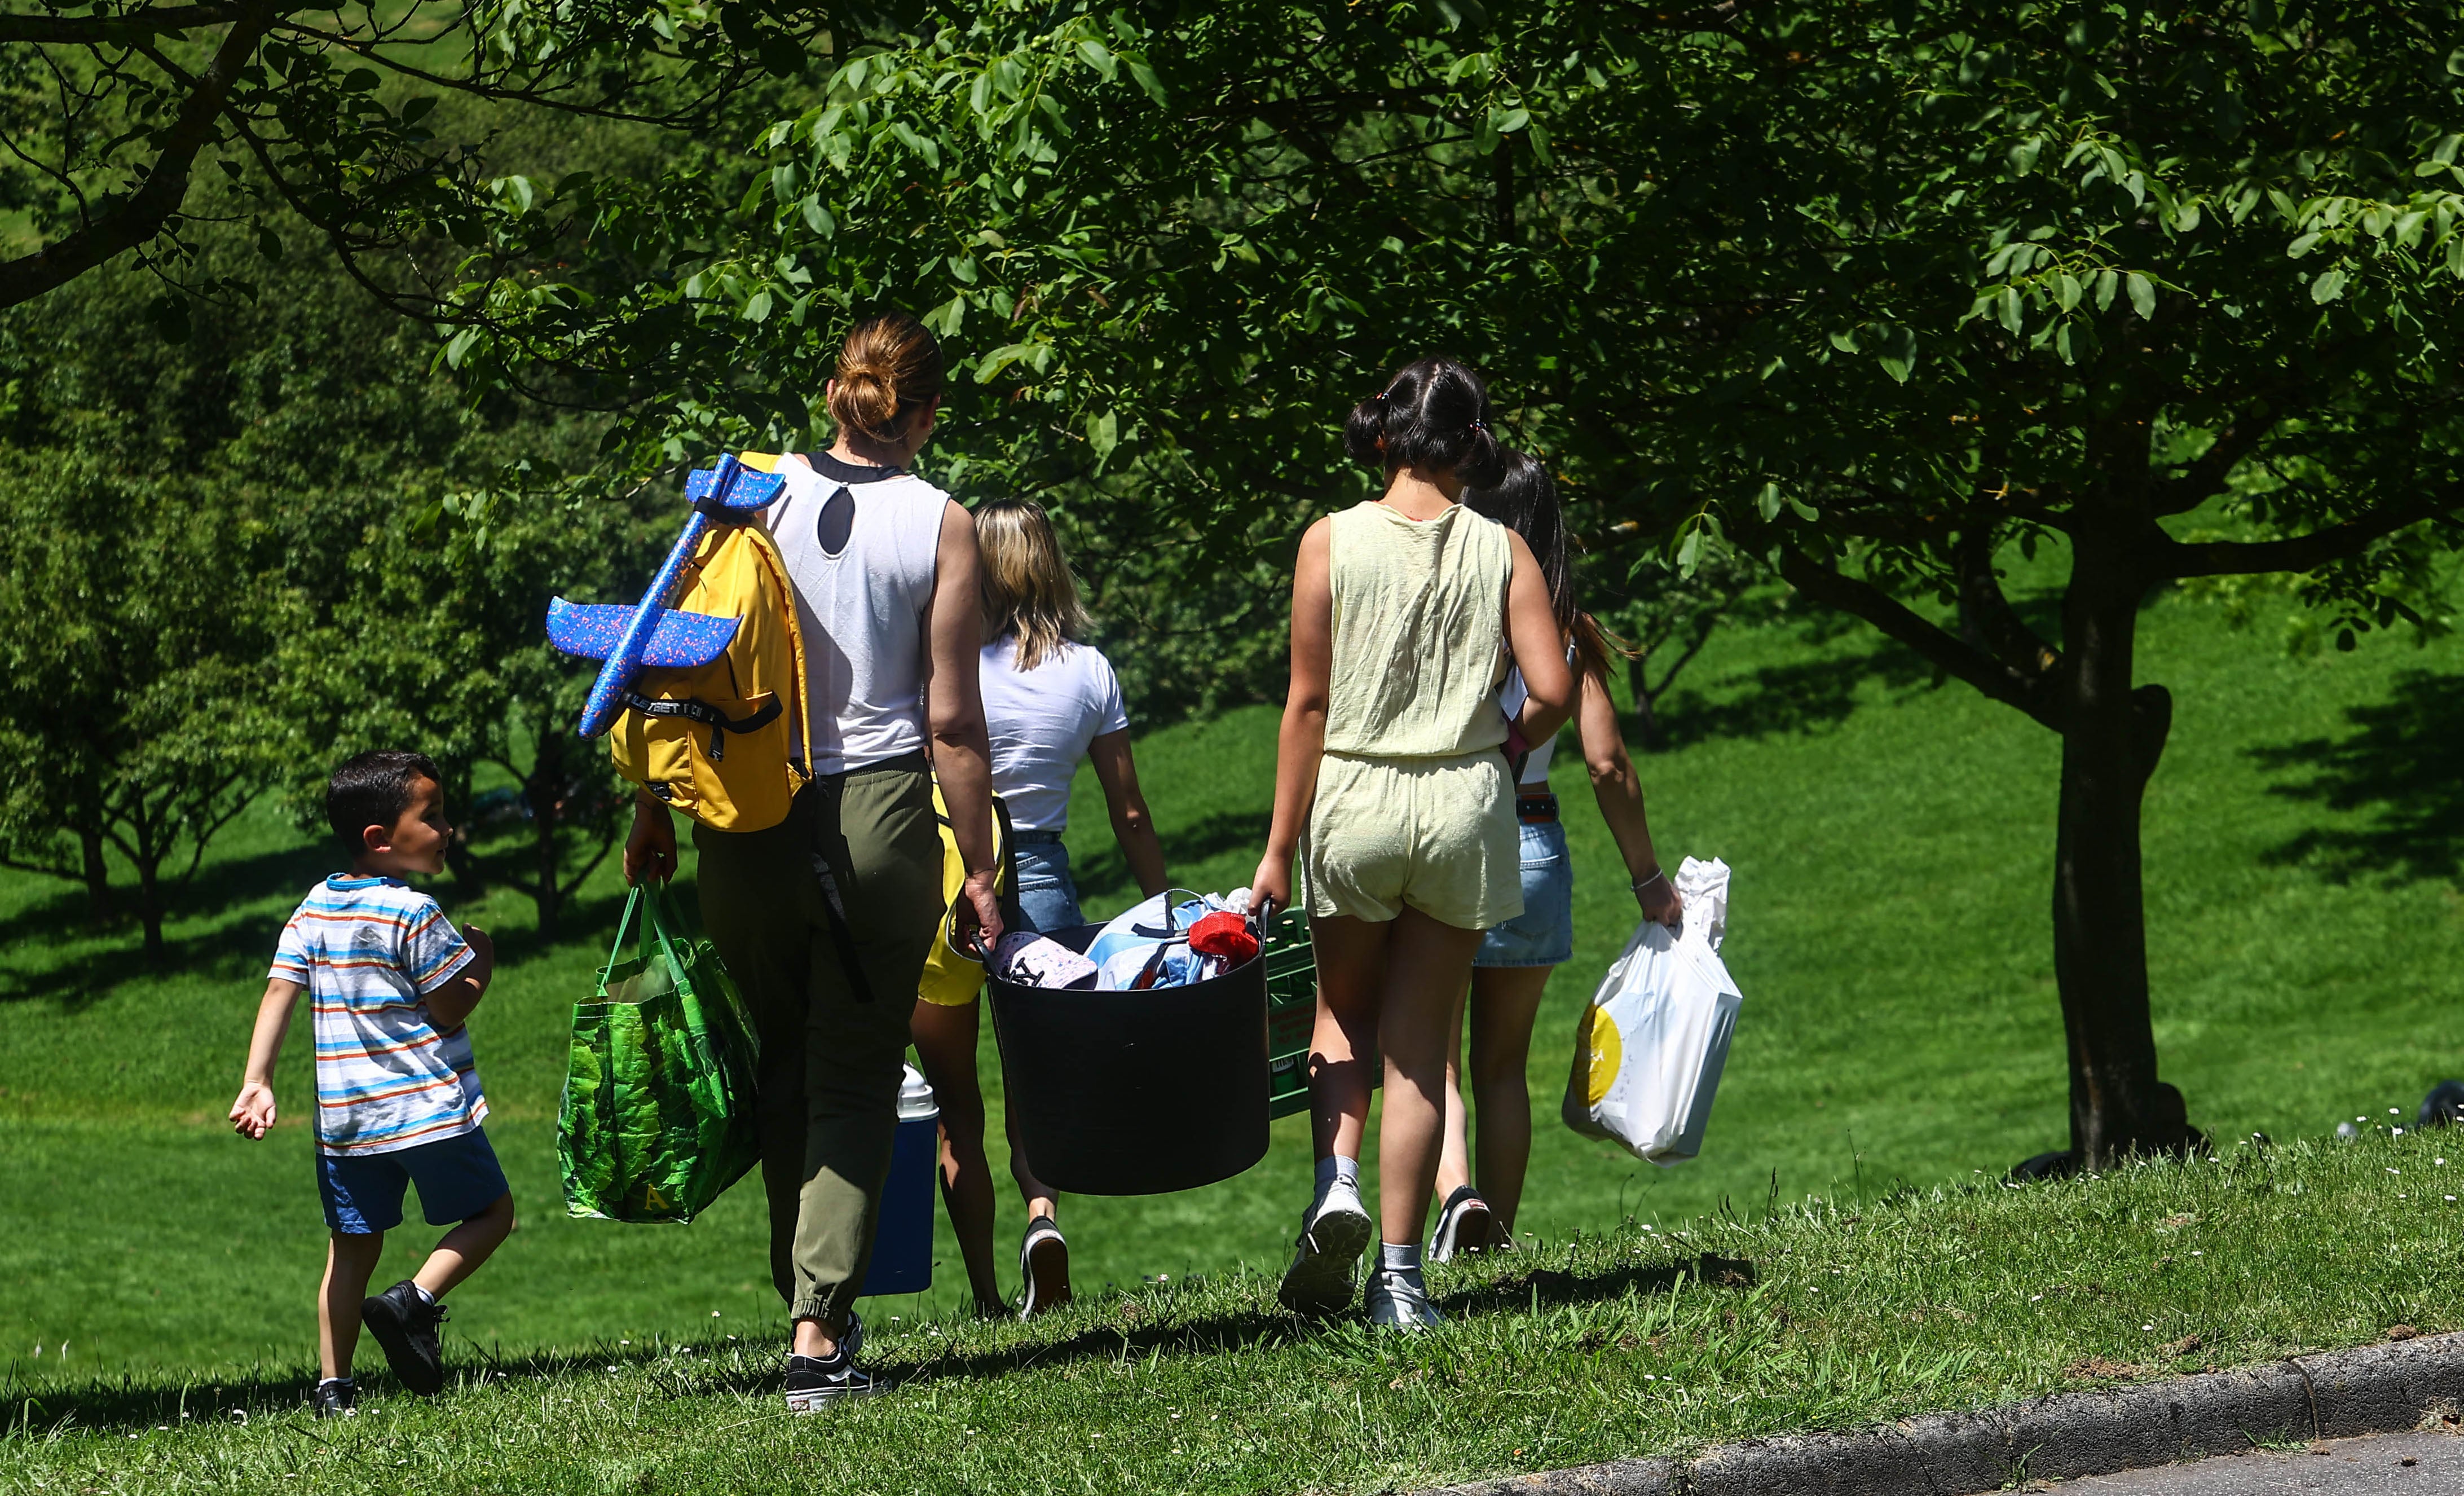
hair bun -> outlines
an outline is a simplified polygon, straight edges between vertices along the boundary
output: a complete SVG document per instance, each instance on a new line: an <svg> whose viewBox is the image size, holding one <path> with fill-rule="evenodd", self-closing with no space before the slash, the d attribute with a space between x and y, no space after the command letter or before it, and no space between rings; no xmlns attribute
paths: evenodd
<svg viewBox="0 0 2464 1496"><path fill-rule="evenodd" d="M842 427L885 444L901 440L914 412L941 397L944 365L936 341L917 320L902 311L879 313L855 324L843 346L828 405L832 419Z"/></svg>

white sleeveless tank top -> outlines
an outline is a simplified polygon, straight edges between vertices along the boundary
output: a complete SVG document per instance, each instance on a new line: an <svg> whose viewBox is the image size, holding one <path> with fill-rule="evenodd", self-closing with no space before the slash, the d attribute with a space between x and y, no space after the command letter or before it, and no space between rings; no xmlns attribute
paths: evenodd
<svg viewBox="0 0 2464 1496"><path fill-rule="evenodd" d="M762 519L782 556L795 593L805 652L813 737L805 760L815 775L858 769L922 749L925 743L926 618L935 581L938 539L949 495L911 473L850 483L824 475L800 455L780 461L785 490Z"/></svg>

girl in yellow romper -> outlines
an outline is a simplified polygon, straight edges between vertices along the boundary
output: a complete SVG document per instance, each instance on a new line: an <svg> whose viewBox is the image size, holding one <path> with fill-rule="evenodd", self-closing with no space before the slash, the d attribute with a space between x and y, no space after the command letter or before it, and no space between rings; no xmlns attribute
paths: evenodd
<svg viewBox="0 0 2464 1496"><path fill-rule="evenodd" d="M1525 742L1547 741L1569 713L1573 688L1542 574L1526 541L1457 502L1463 487L1495 483L1505 465L1480 376L1450 357L1413 363L1351 415L1346 449L1385 476L1384 495L1316 522L1304 537L1297 561L1291 628L1291 682L1282 727L1270 842L1252 885L1260 894L1288 904L1294 853L1303 856L1320 987L1310 1076L1317 1182L1280 1296L1294 1310L1329 1314L1351 1305L1353 1267L1373 1229L1358 1191L1358 1165L1371 1087L1362 1056L1382 1052L1386 1098L1380 1130L1379 1253L1364 1295L1374 1322L1409 1329L1438 1322L1420 1283L1420 1243L1439 1157L1452 1020L1484 930L1522 913L1518 827L1499 690L1510 658L1521 662L1529 694L1515 723Z"/></svg>

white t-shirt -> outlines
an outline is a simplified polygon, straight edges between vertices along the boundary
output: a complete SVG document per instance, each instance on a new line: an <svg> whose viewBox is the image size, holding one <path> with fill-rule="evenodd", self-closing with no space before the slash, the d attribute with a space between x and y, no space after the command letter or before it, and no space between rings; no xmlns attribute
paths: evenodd
<svg viewBox="0 0 2464 1496"><path fill-rule="evenodd" d="M1015 670L1016 638L1007 635L983 647L980 658L980 690L991 741L991 784L1007 803L1015 828L1066 830L1071 781L1093 737L1128 728L1128 720L1118 679L1105 655L1091 647L1066 643L1028 672Z"/></svg>
<svg viewBox="0 0 2464 1496"><path fill-rule="evenodd" d="M763 520L779 548L796 595L805 657L813 737L807 760L814 774L832 774L863 767L922 749L926 733L923 685L927 659L924 620L933 596L947 494L911 473L860 482L879 470L851 470L822 452L817 467L791 455L781 462L784 495L764 512Z"/></svg>

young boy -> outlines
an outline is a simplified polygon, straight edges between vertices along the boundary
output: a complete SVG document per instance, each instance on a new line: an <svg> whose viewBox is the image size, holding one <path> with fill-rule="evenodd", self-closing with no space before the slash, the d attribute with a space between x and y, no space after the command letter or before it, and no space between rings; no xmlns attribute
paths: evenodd
<svg viewBox="0 0 2464 1496"><path fill-rule="evenodd" d="M446 1317L442 1297L488 1258L516 1226L512 1196L481 1125L487 1113L465 1023L494 974L493 943L479 928L458 934L430 896L408 889L406 875L439 873L451 836L435 765L423 754L383 750L361 754L334 772L325 795L329 823L351 854L351 872L330 876L309 893L283 930L255 1024L242 1088L230 1114L239 1135L261 1140L276 1120L271 1078L295 1006L303 990L311 999L317 1097L318 1175L332 1238L319 1305L321 1377L312 1397L318 1418L356 1416L352 1360L363 1321L406 1386L425 1396L442 1390L444 1372L436 1326ZM415 1182L429 1224L453 1223L415 1276L363 1300L388 1229L400 1223L406 1186Z"/></svg>

